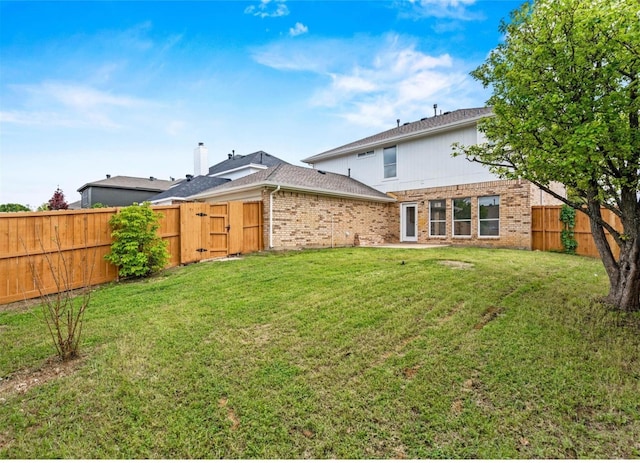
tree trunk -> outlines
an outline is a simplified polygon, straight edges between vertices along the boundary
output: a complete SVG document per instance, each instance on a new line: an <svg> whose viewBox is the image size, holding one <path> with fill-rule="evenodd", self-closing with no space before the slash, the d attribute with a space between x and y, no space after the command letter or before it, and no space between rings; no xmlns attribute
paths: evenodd
<svg viewBox="0 0 640 463"><path fill-rule="evenodd" d="M631 312L640 311L640 234L632 224L624 229L632 228L632 232L626 235L620 248L620 253L617 261L612 252L604 231L603 227L592 218L592 214L601 218L599 204L589 204L589 210L591 229L595 244L599 252L610 282L610 291L606 298L606 302L621 310Z"/></svg>

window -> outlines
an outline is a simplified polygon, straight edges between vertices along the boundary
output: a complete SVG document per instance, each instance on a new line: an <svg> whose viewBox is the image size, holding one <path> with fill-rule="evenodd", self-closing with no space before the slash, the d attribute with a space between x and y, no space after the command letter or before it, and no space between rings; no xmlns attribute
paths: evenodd
<svg viewBox="0 0 640 463"><path fill-rule="evenodd" d="M364 152L362 152L357 154L357 158L361 158L373 156L374 155L374 151L372 150Z"/></svg>
<svg viewBox="0 0 640 463"><path fill-rule="evenodd" d="M393 178L397 176L397 163L396 146L388 147L383 149L384 178Z"/></svg>
<svg viewBox="0 0 640 463"><path fill-rule="evenodd" d="M453 236L471 236L471 198L452 199L453 209Z"/></svg>
<svg viewBox="0 0 640 463"><path fill-rule="evenodd" d="M433 200L429 202L430 231L430 236L446 236L446 207L445 200Z"/></svg>
<svg viewBox="0 0 640 463"><path fill-rule="evenodd" d="M499 220L500 198L499 196L487 196L478 198L479 235L480 237L495 236L499 236Z"/></svg>

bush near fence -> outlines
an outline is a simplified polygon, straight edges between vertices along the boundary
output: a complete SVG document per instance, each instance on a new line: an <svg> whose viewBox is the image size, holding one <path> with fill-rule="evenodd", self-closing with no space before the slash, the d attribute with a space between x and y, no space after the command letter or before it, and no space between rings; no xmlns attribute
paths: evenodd
<svg viewBox="0 0 640 463"><path fill-rule="evenodd" d="M111 246L111 231L108 222L121 208L93 209L56 211L5 213L0 214L0 304L8 303L40 296L42 292L47 295L56 291L56 278L62 277L49 270L49 261L59 271L67 269L68 275L61 276L69 279L69 288L82 288L87 273L83 265L93 265L91 284L95 285L117 280L118 272L115 266L104 259ZM181 247L187 243L192 245L192 240L184 237L195 234L200 235L201 222L192 220L187 216L194 203L185 203L171 206L154 206L153 210L161 213L159 234L168 244L170 258L166 268L174 267L186 262L197 261L190 257L188 261L183 261L182 254L186 254ZM244 253L262 250L262 203L243 203L238 210L241 216L238 220L244 230L244 241L239 248ZM222 256L224 252L198 254L198 260ZM211 220L227 220L224 215L211 216ZM217 208L221 206L200 204L200 208ZM34 277L34 271L38 276L40 288ZM62 266L62 258L67 265ZM201 247L207 244L196 244Z"/></svg>
<svg viewBox="0 0 640 463"><path fill-rule="evenodd" d="M86 273L82 263L87 261L93 265L91 285L100 284L116 280L118 276L116 267L104 260L111 247L111 231L107 221L121 208L103 208L72 211L21 212L0 214L0 304L7 303L40 296L40 289L46 293L56 292L55 275L46 271L48 265L47 258L66 259L71 285L74 289L81 287ZM194 258L192 251L188 257L183 248L186 242L193 242L194 232L186 219L186 212L197 206L193 202L179 205L152 207L163 215L159 234L168 244L168 249L171 256L167 268L190 262L223 255L219 244L224 237L216 229L224 226L224 213L216 212L220 205L211 206L211 231L206 233L216 240L209 253ZM535 250L563 251L560 237L563 225L559 219L561 206L534 206L532 210L531 248ZM263 249L262 203L243 203L243 244L234 247L245 253ZM579 212L576 216L575 238L578 242L577 254L594 257L599 257L590 229L588 216ZM621 229L621 224L617 216L607 210L603 210L603 217L617 229ZM33 270L37 271L43 287L39 289L33 276ZM611 237L607 235L617 256L618 248ZM55 241L57 235L60 242L60 254ZM196 238L201 234L196 230Z"/></svg>

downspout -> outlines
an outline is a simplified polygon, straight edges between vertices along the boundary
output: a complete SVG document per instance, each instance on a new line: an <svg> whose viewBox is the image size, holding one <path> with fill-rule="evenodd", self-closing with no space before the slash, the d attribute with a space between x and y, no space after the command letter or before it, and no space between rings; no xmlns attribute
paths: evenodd
<svg viewBox="0 0 640 463"><path fill-rule="evenodd" d="M270 193L269 212L269 249L273 249L273 200L274 194L278 192L281 188L280 184L279 186L278 184L277 188Z"/></svg>

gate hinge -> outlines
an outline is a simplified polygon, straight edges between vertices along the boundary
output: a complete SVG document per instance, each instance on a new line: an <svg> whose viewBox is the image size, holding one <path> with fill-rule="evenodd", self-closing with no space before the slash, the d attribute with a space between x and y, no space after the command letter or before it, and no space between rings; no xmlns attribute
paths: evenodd
<svg viewBox="0 0 640 463"><path fill-rule="evenodd" d="M199 248L195 250L198 252L207 252L208 250L203 248Z"/></svg>
<svg viewBox="0 0 640 463"><path fill-rule="evenodd" d="M206 213L200 212L198 213L196 213L196 215L202 217L206 217L207 215Z"/></svg>

